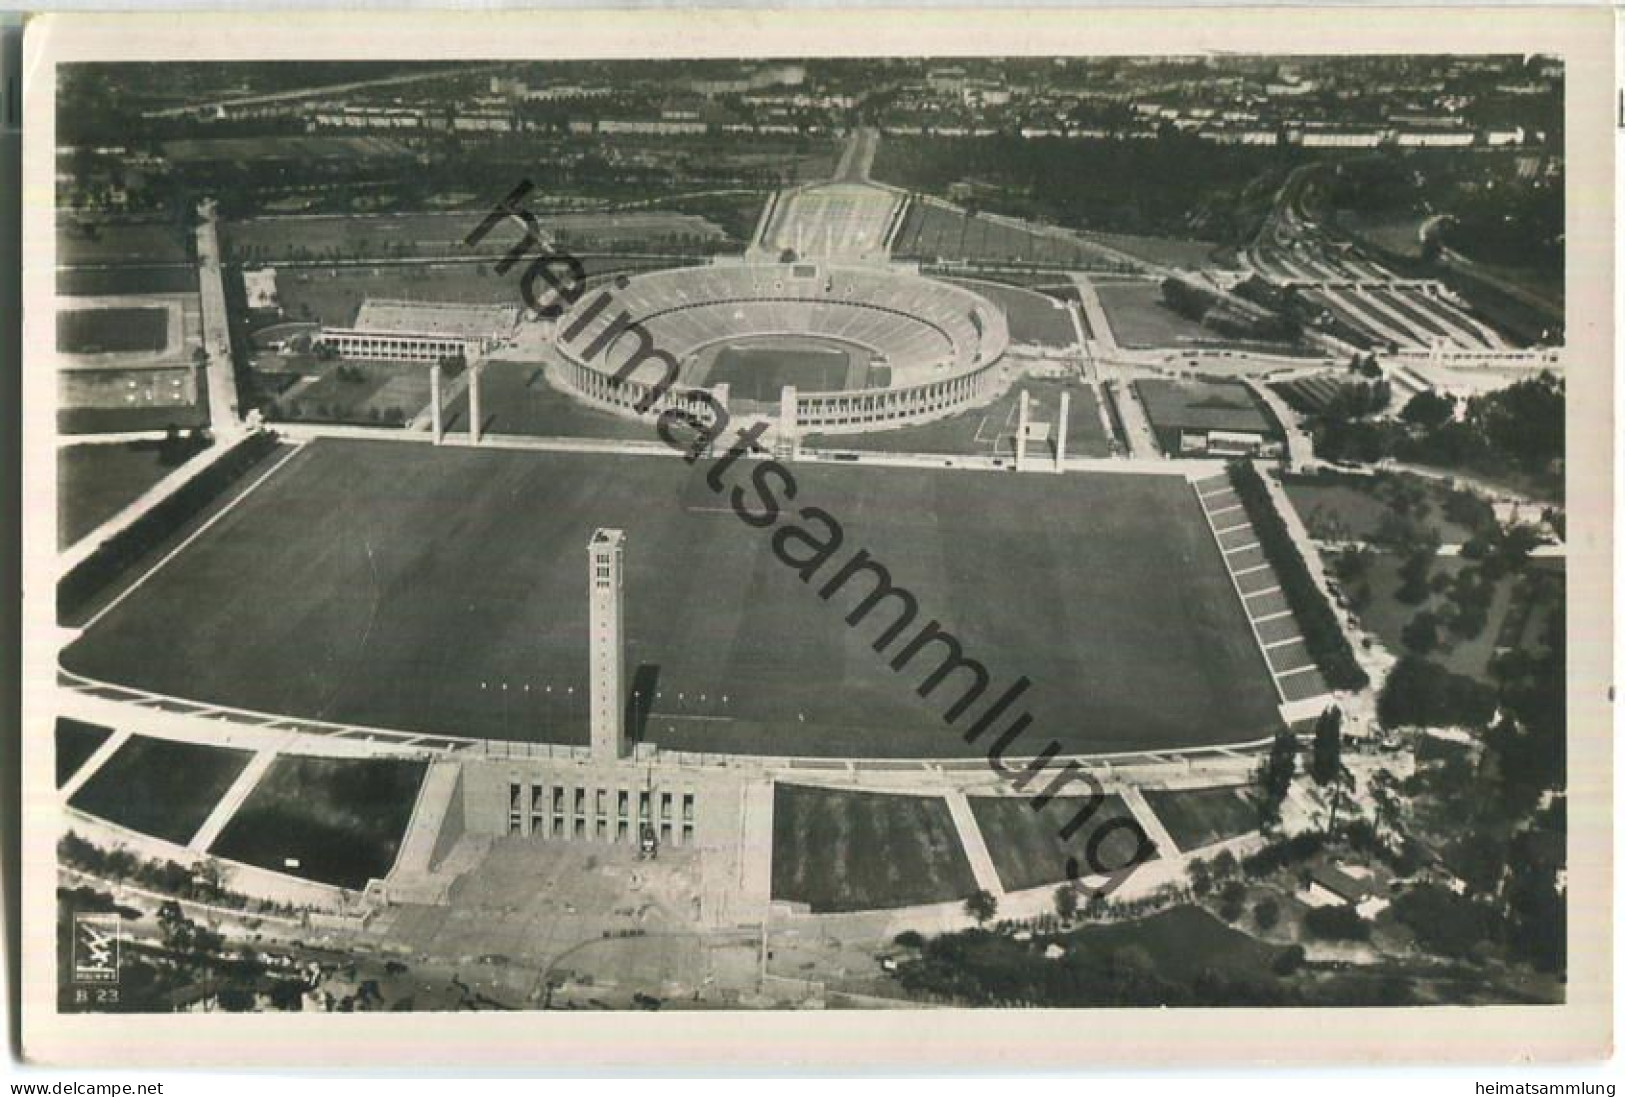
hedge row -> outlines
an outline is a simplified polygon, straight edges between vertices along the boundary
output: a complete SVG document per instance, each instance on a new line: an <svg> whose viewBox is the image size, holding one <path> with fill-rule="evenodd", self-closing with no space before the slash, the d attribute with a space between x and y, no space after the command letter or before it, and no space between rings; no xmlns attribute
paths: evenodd
<svg viewBox="0 0 1625 1097"><path fill-rule="evenodd" d="M107 586L192 519L278 446L277 435L264 430L245 438L206 469L106 541L58 581L57 608L59 620L70 621Z"/></svg>
<svg viewBox="0 0 1625 1097"><path fill-rule="evenodd" d="M1297 546L1277 510L1259 473L1249 461L1233 461L1229 466L1229 478L1246 511L1265 554L1274 569L1310 653L1327 682L1335 689L1360 689L1368 685L1370 679L1358 663L1335 614L1313 578Z"/></svg>

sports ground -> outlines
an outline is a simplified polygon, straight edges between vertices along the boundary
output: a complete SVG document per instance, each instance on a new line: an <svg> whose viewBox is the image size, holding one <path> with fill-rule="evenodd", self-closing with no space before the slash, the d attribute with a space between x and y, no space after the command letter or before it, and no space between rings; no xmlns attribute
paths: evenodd
<svg viewBox="0 0 1625 1097"><path fill-rule="evenodd" d="M57 313L57 341L60 352L75 354L98 354L141 351L154 352L163 350L166 346L169 317L164 308L123 307L107 308L67 309Z"/></svg>
<svg viewBox="0 0 1625 1097"><path fill-rule="evenodd" d="M641 685L634 725L664 748L794 755L919 757L979 754L940 720L956 686L924 701L912 689L925 674L895 673L869 645L891 617L884 606L858 629L842 619L868 587L863 578L827 604L770 550L771 533L748 527L677 458L585 455L326 439L311 443L84 631L63 656L68 670L161 693L261 711L407 730L486 738L585 743L587 726L586 539L598 525L628 531L626 620L629 676ZM1256 740L1276 726L1273 688L1187 482L1175 476L1080 474L1060 478L936 470L795 465L796 507L818 506L838 518L846 538L825 576L863 547L917 597L921 621L936 617L987 667L996 691L1024 674L1033 727L1014 752L1036 753L1052 736L1069 752L1125 751Z"/></svg>
<svg viewBox="0 0 1625 1097"><path fill-rule="evenodd" d="M758 402L777 403L784 386L793 385L802 393L862 388L867 374L867 356L854 348L850 349L807 338L756 339L742 340L722 346L715 354L705 375L706 384L726 383L730 385L730 396Z"/></svg>

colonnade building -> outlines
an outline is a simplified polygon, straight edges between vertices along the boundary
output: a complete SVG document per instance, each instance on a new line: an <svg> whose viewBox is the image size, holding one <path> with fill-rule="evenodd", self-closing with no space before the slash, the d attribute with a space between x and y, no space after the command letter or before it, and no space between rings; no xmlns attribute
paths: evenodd
<svg viewBox="0 0 1625 1097"><path fill-rule="evenodd" d="M435 362L445 357L461 356L468 361L478 358L513 336L520 312L518 305L476 304L369 298L363 302L353 323L347 327L324 327L317 342L332 347L343 359Z"/></svg>

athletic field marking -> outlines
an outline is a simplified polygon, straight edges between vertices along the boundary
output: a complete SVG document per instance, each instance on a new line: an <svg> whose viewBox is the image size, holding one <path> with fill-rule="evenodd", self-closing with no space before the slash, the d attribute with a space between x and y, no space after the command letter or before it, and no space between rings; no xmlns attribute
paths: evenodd
<svg viewBox="0 0 1625 1097"><path fill-rule="evenodd" d="M304 450L302 446L295 446L292 450L189 536L185 540L122 592L106 606L80 627L81 632L87 631L117 606L210 528L234 509L249 495L293 457Z"/></svg>

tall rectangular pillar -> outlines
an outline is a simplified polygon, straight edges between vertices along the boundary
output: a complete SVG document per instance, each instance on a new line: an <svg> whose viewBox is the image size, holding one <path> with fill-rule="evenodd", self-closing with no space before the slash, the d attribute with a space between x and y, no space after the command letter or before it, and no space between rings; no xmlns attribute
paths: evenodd
<svg viewBox="0 0 1625 1097"><path fill-rule="evenodd" d="M482 425L482 412L480 395L480 369L472 365L469 369L469 385L470 437L471 442L476 445L481 441Z"/></svg>
<svg viewBox="0 0 1625 1097"><path fill-rule="evenodd" d="M797 391L794 385L786 385L781 388L779 416L779 429L782 435L793 437L796 430L796 417Z"/></svg>
<svg viewBox="0 0 1625 1097"><path fill-rule="evenodd" d="M1021 389L1019 401L1018 426L1016 440L1015 469L1022 472L1026 466L1026 451L1030 420L1030 399L1027 390Z"/></svg>
<svg viewBox="0 0 1625 1097"><path fill-rule="evenodd" d="M599 528L589 542L589 609L590 735L591 755L595 762L623 758L626 752L622 578L624 534L620 529Z"/></svg>
<svg viewBox="0 0 1625 1097"><path fill-rule="evenodd" d="M439 363L435 363L430 370L431 396L431 423L434 444L440 445L443 440L442 369Z"/></svg>
<svg viewBox="0 0 1625 1097"><path fill-rule="evenodd" d="M1060 398L1060 407L1056 426L1057 436L1055 448L1055 470L1060 473L1064 466L1070 403L1070 395L1069 391L1063 391Z"/></svg>
<svg viewBox="0 0 1625 1097"><path fill-rule="evenodd" d="M794 458L798 448L797 421L797 391L794 385L786 385L781 388L778 433L776 456Z"/></svg>

